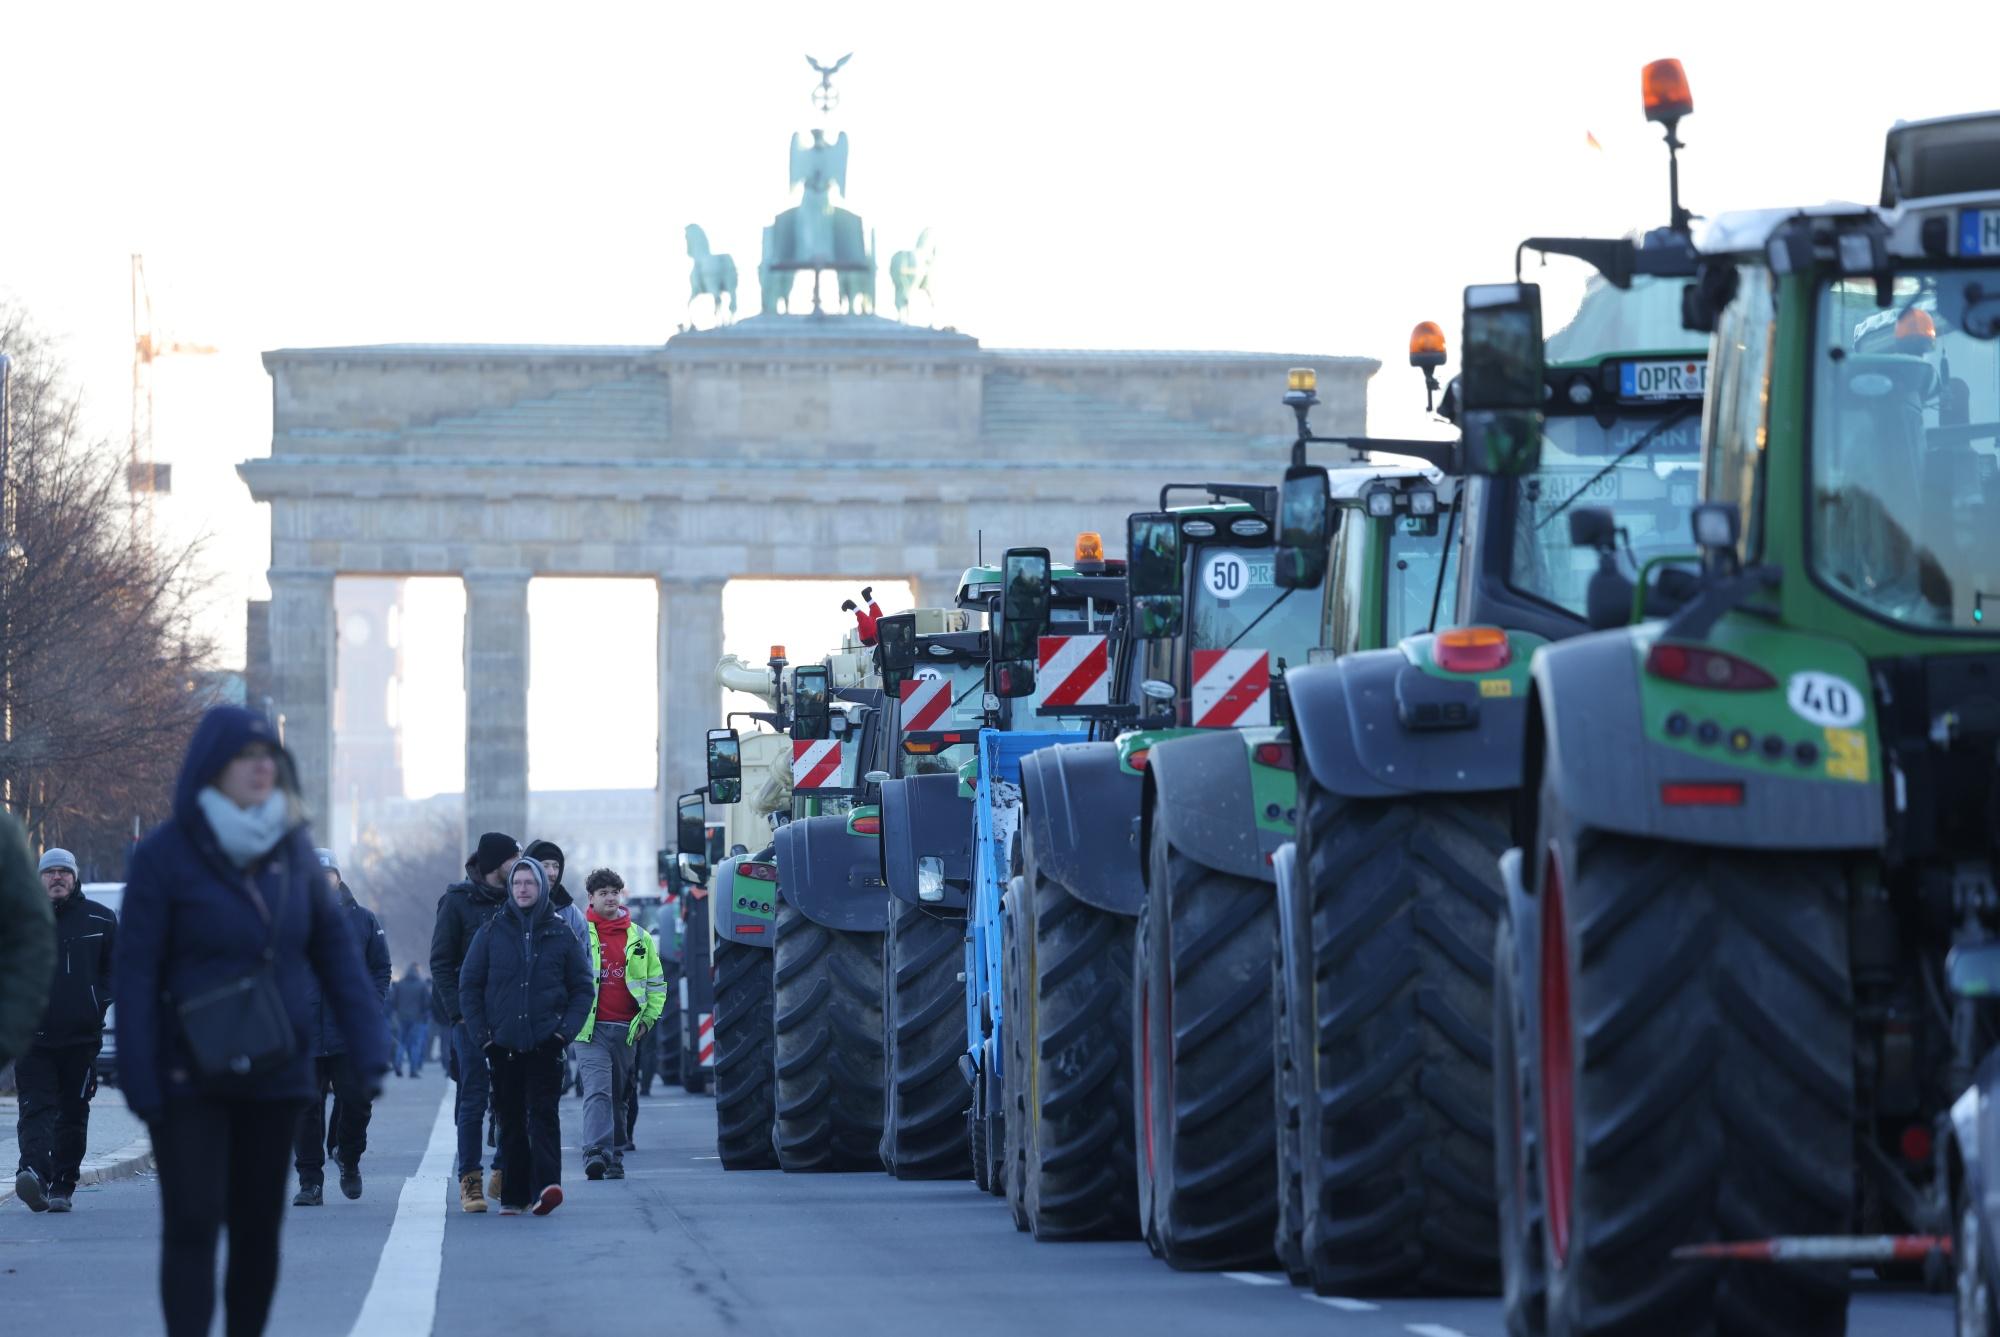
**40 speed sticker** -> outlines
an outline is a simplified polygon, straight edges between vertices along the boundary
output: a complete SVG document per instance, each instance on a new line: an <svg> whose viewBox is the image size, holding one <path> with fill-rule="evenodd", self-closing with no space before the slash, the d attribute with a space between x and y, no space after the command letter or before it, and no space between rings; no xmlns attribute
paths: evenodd
<svg viewBox="0 0 2000 1337"><path fill-rule="evenodd" d="M1787 684L1787 702L1795 714L1810 723L1825 728L1851 728L1861 723L1866 713L1866 699L1859 689L1844 679L1820 671L1802 671L1792 675Z"/></svg>

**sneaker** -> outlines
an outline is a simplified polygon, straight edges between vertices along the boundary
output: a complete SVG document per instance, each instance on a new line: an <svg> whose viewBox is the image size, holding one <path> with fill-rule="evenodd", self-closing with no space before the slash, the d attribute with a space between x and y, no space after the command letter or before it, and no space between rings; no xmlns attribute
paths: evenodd
<svg viewBox="0 0 2000 1337"><path fill-rule="evenodd" d="M522 1209L517 1206L502 1204L498 1210L498 1215L507 1216L517 1216L522 1214Z"/></svg>
<svg viewBox="0 0 2000 1337"><path fill-rule="evenodd" d="M561 1186L552 1184L544 1188L538 1196L530 1210L533 1215L546 1216L564 1201Z"/></svg>
<svg viewBox="0 0 2000 1337"><path fill-rule="evenodd" d="M622 1144L621 1151L636 1151L636 1143L629 1138Z"/></svg>
<svg viewBox="0 0 2000 1337"><path fill-rule="evenodd" d="M47 1190L39 1176L32 1168L24 1167L17 1172L15 1183L16 1194L31 1211L39 1213L48 1210Z"/></svg>
<svg viewBox="0 0 2000 1337"><path fill-rule="evenodd" d="M625 1172L621 1162L613 1161L606 1169L605 1178L613 1180L621 1180L625 1178Z"/></svg>
<svg viewBox="0 0 2000 1337"><path fill-rule="evenodd" d="M303 1181L291 1204L296 1207L315 1207L323 1205L323 1184Z"/></svg>
<svg viewBox="0 0 2000 1337"><path fill-rule="evenodd" d="M502 1170L496 1167L489 1172L486 1182L486 1196L491 1199L498 1200L502 1197L503 1177Z"/></svg>
<svg viewBox="0 0 2000 1337"><path fill-rule="evenodd" d="M340 1189L345 1197L350 1200L356 1200L362 1196L363 1188L362 1178L357 1167L342 1167L339 1178Z"/></svg>
<svg viewBox="0 0 2000 1337"><path fill-rule="evenodd" d="M462 1175L460 1183L461 1189L460 1193L461 1211L469 1213L483 1213L488 1209L481 1187L481 1176L479 1171L475 1170Z"/></svg>
<svg viewBox="0 0 2000 1337"><path fill-rule="evenodd" d="M585 1172L587 1180L594 1181L601 1180L606 1177L607 1164L602 1158L593 1156L585 1160Z"/></svg>
<svg viewBox="0 0 2000 1337"><path fill-rule="evenodd" d="M72 1211L72 1200L70 1192L57 1190L49 1194L47 1210L52 1213L68 1213Z"/></svg>

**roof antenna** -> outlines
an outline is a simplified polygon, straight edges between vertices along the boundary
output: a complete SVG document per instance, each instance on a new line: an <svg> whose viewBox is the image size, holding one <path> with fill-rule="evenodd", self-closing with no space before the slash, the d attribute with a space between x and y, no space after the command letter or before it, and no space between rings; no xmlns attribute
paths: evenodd
<svg viewBox="0 0 2000 1337"><path fill-rule="evenodd" d="M975 565L983 568L984 564L983 557L983 528L976 530L976 556Z"/></svg>

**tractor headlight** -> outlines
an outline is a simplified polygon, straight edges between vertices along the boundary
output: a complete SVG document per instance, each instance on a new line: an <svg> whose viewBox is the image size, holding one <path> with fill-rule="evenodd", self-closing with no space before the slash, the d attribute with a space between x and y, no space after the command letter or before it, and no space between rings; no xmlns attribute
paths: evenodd
<svg viewBox="0 0 2000 1337"><path fill-rule="evenodd" d="M925 902L938 902L944 898L945 878L942 859L935 856L924 856L917 860L917 883L919 899Z"/></svg>

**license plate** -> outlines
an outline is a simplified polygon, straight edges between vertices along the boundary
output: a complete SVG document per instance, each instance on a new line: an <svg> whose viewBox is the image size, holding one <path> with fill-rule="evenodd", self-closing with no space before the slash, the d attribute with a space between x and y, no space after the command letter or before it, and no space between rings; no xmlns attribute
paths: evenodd
<svg viewBox="0 0 2000 1337"><path fill-rule="evenodd" d="M1640 361L1623 363L1620 368L1621 398L1645 400L1699 398L1706 392L1706 361L1683 359L1682 360Z"/></svg>
<svg viewBox="0 0 2000 1337"><path fill-rule="evenodd" d="M1270 561L1253 561L1248 562L1250 588L1267 587L1274 585L1274 563Z"/></svg>
<svg viewBox="0 0 2000 1337"><path fill-rule="evenodd" d="M1967 209L1961 211L1959 237L1959 255L1979 257L2000 256L2000 209Z"/></svg>

